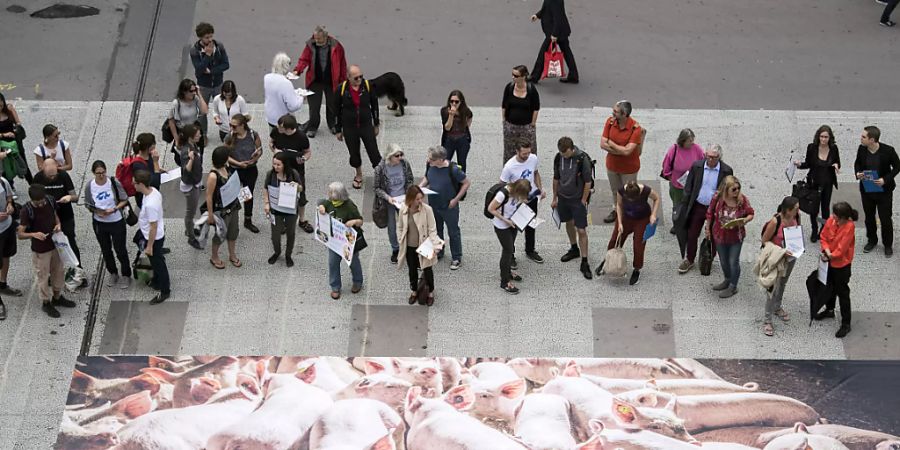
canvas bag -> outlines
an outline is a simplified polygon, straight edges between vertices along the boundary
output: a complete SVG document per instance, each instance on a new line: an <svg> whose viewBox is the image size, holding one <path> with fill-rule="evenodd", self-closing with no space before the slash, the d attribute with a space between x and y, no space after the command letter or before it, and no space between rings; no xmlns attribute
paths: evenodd
<svg viewBox="0 0 900 450"><path fill-rule="evenodd" d="M544 55L544 66L541 79L552 78L563 78L566 76L564 60L564 55L559 49L557 43L553 42L552 41Z"/></svg>
<svg viewBox="0 0 900 450"><path fill-rule="evenodd" d="M612 278L617 277L621 277L625 275L627 271L627 257L622 247L623 239L622 232L617 239L615 247L607 251L603 270L604 274Z"/></svg>

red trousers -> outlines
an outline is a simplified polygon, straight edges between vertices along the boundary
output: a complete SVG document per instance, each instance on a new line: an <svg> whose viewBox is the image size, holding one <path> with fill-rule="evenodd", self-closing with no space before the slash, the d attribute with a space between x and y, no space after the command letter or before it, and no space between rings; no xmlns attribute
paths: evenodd
<svg viewBox="0 0 900 450"><path fill-rule="evenodd" d="M646 226L649 224L650 216L640 219L632 219L622 216L623 234L623 244L630 234L634 233L633 239L633 251L634 255L633 266L634 270L641 270L644 262L645 241L643 239ZM614 248L619 237L617 224L614 229L607 248L608 250Z"/></svg>

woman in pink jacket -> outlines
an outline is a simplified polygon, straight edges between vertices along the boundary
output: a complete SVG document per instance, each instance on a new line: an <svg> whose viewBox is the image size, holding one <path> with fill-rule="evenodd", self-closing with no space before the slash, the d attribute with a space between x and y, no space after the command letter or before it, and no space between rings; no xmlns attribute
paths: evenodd
<svg viewBox="0 0 900 450"><path fill-rule="evenodd" d="M668 180L670 184L669 189L669 196L675 206L681 203L684 193L684 185L680 180L684 174L688 172L695 161L704 159L704 152L700 145L695 143L695 137L694 133L691 129L685 128L679 134L676 143L669 147L664 158L660 175L663 179ZM669 232L674 234L674 226Z"/></svg>

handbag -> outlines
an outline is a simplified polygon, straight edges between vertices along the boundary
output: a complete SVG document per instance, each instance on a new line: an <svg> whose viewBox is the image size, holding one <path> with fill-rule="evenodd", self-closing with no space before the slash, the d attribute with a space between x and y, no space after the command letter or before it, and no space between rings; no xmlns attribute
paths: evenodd
<svg viewBox="0 0 900 450"><path fill-rule="evenodd" d="M374 202L372 213L372 217L375 224L379 229L385 229L388 225L388 219L389 209L387 202L383 199L376 198Z"/></svg>
<svg viewBox="0 0 900 450"><path fill-rule="evenodd" d="M354 248L354 253L356 253L368 247L368 245L363 232L362 227L354 230L357 232L356 241Z"/></svg>
<svg viewBox="0 0 900 450"><path fill-rule="evenodd" d="M418 304L426 306L429 294L429 288L427 283L424 277L420 277L418 282L415 296Z"/></svg>
<svg viewBox="0 0 900 450"><path fill-rule="evenodd" d="M557 43L553 42L552 41L544 55L544 66L541 79L550 78L563 78L566 76L563 53L559 49Z"/></svg>
<svg viewBox="0 0 900 450"><path fill-rule="evenodd" d="M792 187L792 196L799 200L800 209L805 213L813 215L817 213L818 211L820 200L820 193L818 189L810 183L806 181L800 180L795 183Z"/></svg>
<svg viewBox="0 0 900 450"><path fill-rule="evenodd" d="M699 254L699 270L702 276L709 276L711 272L713 259L712 242L709 238L704 238L700 245Z"/></svg>
<svg viewBox="0 0 900 450"><path fill-rule="evenodd" d="M127 211L128 211L125 217L126 224L129 226L135 226L138 222L138 216L134 212L132 207L129 201L126 207Z"/></svg>
<svg viewBox="0 0 900 450"><path fill-rule="evenodd" d="M674 169L675 160L677 156L677 149L678 147L677 142L673 147L673 154L669 167L669 172L671 173ZM663 171L662 169L659 175L660 177L661 178L671 182L671 175L669 176L665 176Z"/></svg>
<svg viewBox="0 0 900 450"><path fill-rule="evenodd" d="M607 251L604 266L604 274L610 277L621 277L625 275L627 271L627 256L622 248L623 240L622 233L617 238L615 247Z"/></svg>

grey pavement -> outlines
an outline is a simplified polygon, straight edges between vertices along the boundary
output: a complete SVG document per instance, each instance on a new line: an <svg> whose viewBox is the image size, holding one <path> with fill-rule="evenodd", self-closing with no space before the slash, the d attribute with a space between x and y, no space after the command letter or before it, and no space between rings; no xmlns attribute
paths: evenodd
<svg viewBox="0 0 900 450"><path fill-rule="evenodd" d="M628 97L639 108L896 111L895 95L900 79L891 76L898 61L898 30L877 26L882 7L871 0L759 0L751 3L718 0L659 2L569 0L566 4L573 32L571 42L583 81L579 86L564 86L554 81L542 83L541 96L546 107L592 107ZM186 51L195 38L192 27L199 21L212 22L231 57L231 70L226 74L252 102L262 101L262 80L276 51L287 51L295 60L316 24L324 24L346 45L349 61L359 63L370 78L392 70L403 76L411 105L442 105L450 88L461 88L472 105L497 106L513 65L533 66L542 37L539 25L528 22L531 14L539 8L540 0L417 1L375 0L361 4L352 0L311 1L273 0L248 4L237 0L163 0L144 99L162 101L171 99L180 78L194 76ZM0 10L0 29L16 31L3 35L4 60L0 89L13 98L34 99L36 84L42 97L49 100L132 100L155 1L81 1L102 11L98 16L73 19L35 19L26 15L55 2L50 0L20 2L28 11L20 15Z"/></svg>
<svg viewBox="0 0 900 450"><path fill-rule="evenodd" d="M804 278L814 267L815 244L799 262L785 296L785 307L794 318L789 324L776 324L776 338L761 335L763 298L750 273L762 221L791 189L782 172L792 152L804 148L818 124L831 123L847 165L852 161L860 128L870 123L879 125L888 144L900 135L900 114L877 112L694 110L635 110L634 117L649 129L639 179L656 183L663 153L684 126L694 128L699 143L720 142L760 219L751 222L742 257L743 274L738 295L725 301L713 296L708 286L721 275L716 263L711 277L675 274L679 258L675 239L663 231L649 242L640 284L630 288L624 280L583 280L574 261L565 265L557 260L567 247L566 235L546 223L538 229L537 249L548 261L538 266L519 254L522 294L512 297L498 289L499 244L481 211L484 192L498 177L502 144L497 108L474 108L473 143L469 175L473 180L472 192L462 206L464 264L452 273L446 260L436 265L436 301L434 307L406 306L406 270L391 265L385 231L365 226L370 247L361 253L366 280L363 292L331 301L326 279L325 249L300 232L293 270L264 262L271 253L268 228L256 236L242 229L237 251L245 266L217 271L208 265L208 254L185 246L180 218L166 219L173 297L164 306L149 306L152 290L142 286L124 291L102 287L91 353L200 354L579 356L669 356L709 358L814 359L895 358L900 309L888 283L900 277L900 262L885 259L879 250L868 255L857 251L852 282L855 318L852 338L843 342L833 337L835 322L807 324ZM11 316L0 327L0 448L46 447L53 441L71 372L80 344L89 293L83 289L73 296L80 306L51 321L41 312L32 285L24 298L5 298ZM74 181L82 183L91 160L103 159L111 169L120 156L130 102L34 102L18 102L24 124L56 123L72 144L75 160ZM598 158L600 125L608 113L605 108L544 108L538 123L539 155L545 178L549 180L556 140L564 134ZM410 107L406 117L396 118L386 112L379 144L400 143L419 177L423 172L426 149L439 140L437 107ZM311 199L321 198L328 181L351 181L345 146L326 133L312 140L313 157L307 174ZM88 211L77 207L79 242L93 280L99 250L90 230ZM27 242L21 242L9 276L11 285L27 289L31 281ZM137 131L156 131L167 107L162 103L143 103ZM596 223L590 227L592 267L600 261L612 229ZM364 208L371 200L371 170L366 168L366 189L351 192L352 199ZM849 169L843 171L840 194L858 202ZM605 195L605 175L601 163L598 178L599 199ZM251 125L258 125L262 105L253 104ZM163 150L165 169L174 167L170 154ZM856 239L861 247L865 233L859 222ZM25 144L30 149L38 142L32 132ZM663 211L671 210L671 201L663 194ZM256 224L265 224L257 201ZM540 215L549 221L549 207L542 205ZM166 204L178 203L177 194L169 194ZM268 169L270 162L264 158L260 169Z"/></svg>

